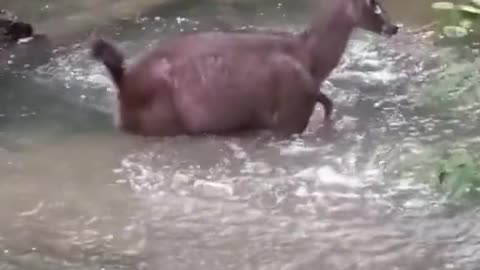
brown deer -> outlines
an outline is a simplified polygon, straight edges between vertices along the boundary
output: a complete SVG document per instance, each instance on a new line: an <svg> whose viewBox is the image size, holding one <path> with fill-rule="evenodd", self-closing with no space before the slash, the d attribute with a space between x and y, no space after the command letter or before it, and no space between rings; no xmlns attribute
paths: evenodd
<svg viewBox="0 0 480 270"><path fill-rule="evenodd" d="M329 14L316 18L308 29L298 34L278 33L202 32L178 36L146 54L135 64L126 69L123 55L114 45L102 39L97 40L92 47L92 55L105 65L118 89L119 113L118 125L126 131L147 136L172 136L184 134L218 134L243 130L267 129L282 135L301 133L305 130L317 102L324 106L326 120L331 119L332 101L318 90L321 84L338 64L344 52L352 31L357 27L388 36L396 34L399 28L390 22L385 11L376 0L329 0L325 8Z"/></svg>

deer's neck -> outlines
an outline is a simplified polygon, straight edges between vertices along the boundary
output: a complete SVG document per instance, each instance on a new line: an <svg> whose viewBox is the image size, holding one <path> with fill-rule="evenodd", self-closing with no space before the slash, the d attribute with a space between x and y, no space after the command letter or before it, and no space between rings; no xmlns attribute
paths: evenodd
<svg viewBox="0 0 480 270"><path fill-rule="evenodd" d="M303 33L303 37L310 64L311 72L319 84L326 79L332 71L338 64L342 57L354 28L354 24L343 14L336 14L336 11L325 24L324 22L322 25L314 24Z"/></svg>

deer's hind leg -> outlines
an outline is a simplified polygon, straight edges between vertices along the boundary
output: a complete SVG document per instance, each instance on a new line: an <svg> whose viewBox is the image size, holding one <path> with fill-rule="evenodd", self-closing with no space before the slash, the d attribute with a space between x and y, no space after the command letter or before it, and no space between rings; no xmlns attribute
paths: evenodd
<svg viewBox="0 0 480 270"><path fill-rule="evenodd" d="M301 78L292 78L280 87L280 91L278 92L277 101L272 119L272 130L279 134L288 135L303 133L307 127L315 106L317 102L314 96L310 90L310 86L309 81L303 80L298 80Z"/></svg>

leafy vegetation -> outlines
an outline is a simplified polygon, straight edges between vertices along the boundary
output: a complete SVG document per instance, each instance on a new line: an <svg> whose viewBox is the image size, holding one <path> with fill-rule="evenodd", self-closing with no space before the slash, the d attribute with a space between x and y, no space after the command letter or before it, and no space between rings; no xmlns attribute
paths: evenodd
<svg viewBox="0 0 480 270"><path fill-rule="evenodd" d="M456 119L470 130L466 138L459 135L453 141L451 136L444 137L444 143L418 147L416 151L404 154L401 160L396 161L387 172L403 179L410 179L431 184L443 193L455 200L462 199L478 201L480 197L480 142L475 136L475 127L480 120L480 59L479 55L480 41L480 0L459 0L452 2L436 2L432 6L436 16L436 25L442 45L459 45L448 49L448 53L443 54L442 64L443 68L427 86L423 88L420 95L422 99L418 104L418 109L441 118Z"/></svg>
<svg viewBox="0 0 480 270"><path fill-rule="evenodd" d="M431 108L437 113L447 112L452 114L452 110L457 111L463 111L462 118L477 112L474 110L480 106L480 68L480 58L474 56L471 61L466 60L465 57L456 57L452 56L444 60L450 62L427 87L422 90L424 94L420 106Z"/></svg>
<svg viewBox="0 0 480 270"><path fill-rule="evenodd" d="M458 3L443 1L445 2L436 2L431 5L439 22L439 29L442 34L442 38L446 38L450 40L465 39L476 45L480 31L480 0L471 0L467 1L462 1Z"/></svg>
<svg viewBox="0 0 480 270"><path fill-rule="evenodd" d="M421 181L431 185L440 192L445 194L448 197L455 200L462 200L462 199L479 201L480 197L480 156L479 147L476 143L470 144L457 143L449 144L445 143L429 148L404 154L400 154L401 158L395 162L390 164L386 169L385 173L394 178L406 179L411 178L416 182Z"/></svg>
<svg viewBox="0 0 480 270"><path fill-rule="evenodd" d="M385 172L394 179L411 180L415 182L427 183L454 201L465 200L477 203L480 199L480 140L476 136L477 126L480 120L480 58L476 56L472 57L458 56L456 49L449 49L450 53L445 53L442 60L444 67L426 86L422 87L417 104L418 115L428 120L432 114L436 119L451 120L453 124L438 124L450 129L457 127L464 132L454 132L458 136L444 135L439 135L439 140L433 144L415 143L414 150L399 150L391 156L393 161ZM438 134L441 128L433 133Z"/></svg>
<svg viewBox="0 0 480 270"><path fill-rule="evenodd" d="M455 197L463 197L468 196L477 197L480 192L480 157L478 152L470 151L466 148L461 148L457 149L451 149L443 153L443 159L440 164L438 178L440 186L447 190L449 194Z"/></svg>

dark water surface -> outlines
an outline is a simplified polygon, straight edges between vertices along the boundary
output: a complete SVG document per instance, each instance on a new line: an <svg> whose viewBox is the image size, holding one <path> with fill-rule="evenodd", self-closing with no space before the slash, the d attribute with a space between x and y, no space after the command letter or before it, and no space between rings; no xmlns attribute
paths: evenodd
<svg viewBox="0 0 480 270"><path fill-rule="evenodd" d="M324 269L401 270L480 269L480 229L478 208L447 202L427 181L418 181L405 170L400 178L386 173L390 160L404 158L404 154L418 151L437 142L472 137L476 130L474 121L437 115L422 109L417 97L440 68L447 53L430 45L426 39L405 32L389 40L360 31L355 34L343 61L324 87L326 93L334 99L338 134L333 140L322 137L322 111L319 107L305 134L291 140L279 141L262 134L225 138L177 138L148 140L123 134L112 128L110 112L113 108L113 88L103 67L87 58L86 42L72 45L56 53L52 61L31 71L15 74L5 72L1 75L0 110L0 270L70 269L220 269L243 269L282 270ZM130 56L175 32L247 26L299 30L306 18L305 12L291 3L269 5L183 5L167 11L152 10L134 20L126 20L101 28L102 33L118 33L116 38ZM395 18L412 27L429 22L427 5L417 7L402 1L387 1Z"/></svg>

